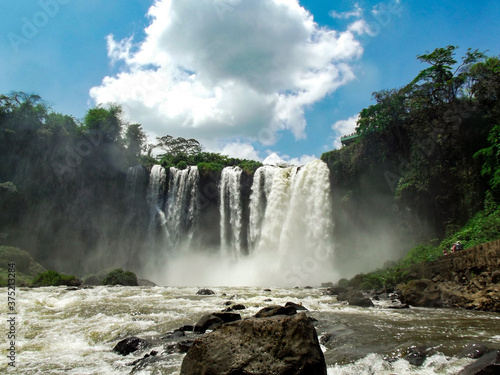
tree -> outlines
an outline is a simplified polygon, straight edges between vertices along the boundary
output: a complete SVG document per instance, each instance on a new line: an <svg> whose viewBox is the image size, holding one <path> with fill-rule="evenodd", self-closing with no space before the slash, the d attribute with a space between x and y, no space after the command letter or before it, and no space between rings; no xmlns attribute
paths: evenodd
<svg viewBox="0 0 500 375"><path fill-rule="evenodd" d="M127 148L127 153L132 162L137 162L139 157L141 156L141 152L146 151L147 147L146 140L147 142L147 135L143 130L141 124L129 124L125 133L125 144Z"/></svg>
<svg viewBox="0 0 500 375"><path fill-rule="evenodd" d="M158 144L155 146L167 152L165 154L159 155L160 160L167 155L174 157L185 155L186 156L190 156L198 154L202 152L202 147L198 141L194 139L185 139L181 137L175 138L169 135L162 137L157 137Z"/></svg>
<svg viewBox="0 0 500 375"><path fill-rule="evenodd" d="M100 106L90 109L84 117L84 127L87 131L99 133L105 142L109 143L117 141L120 137L121 132L124 124L121 118L122 108L117 105L110 105L107 109Z"/></svg>
<svg viewBox="0 0 500 375"><path fill-rule="evenodd" d="M432 52L417 56L420 61L431 65L420 72L417 76L409 85L412 86L419 84L421 89L429 92L434 102L438 104L443 103L449 103L455 100L464 93L466 85L463 85L470 80L470 75L469 71L472 66L478 62L486 58L486 56L483 52L479 52L477 49L473 51L469 48L462 59L462 63L453 70L453 66L458 63L455 57L455 50L459 47L450 45L445 48L437 48Z"/></svg>

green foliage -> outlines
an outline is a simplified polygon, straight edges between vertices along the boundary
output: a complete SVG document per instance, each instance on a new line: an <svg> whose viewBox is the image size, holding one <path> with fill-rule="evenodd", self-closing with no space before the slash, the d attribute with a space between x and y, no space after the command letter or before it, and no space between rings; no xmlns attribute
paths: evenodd
<svg viewBox="0 0 500 375"><path fill-rule="evenodd" d="M488 139L490 146L482 149L477 152L474 156L476 158L480 158L484 161L481 172L483 176L486 176L490 178L489 182L492 189L496 190L500 189L500 123L494 126L491 130L489 134Z"/></svg>
<svg viewBox="0 0 500 375"><path fill-rule="evenodd" d="M409 272L405 268L399 267L392 267L385 269L376 271L366 274L358 274L348 281L347 285L356 289L369 290L375 290L384 288L393 289L399 284L406 282L410 279Z"/></svg>
<svg viewBox="0 0 500 375"><path fill-rule="evenodd" d="M257 161L233 158L217 153L201 152L190 154L183 153L165 154L161 157L160 164L167 169L171 167L175 167L182 170L188 166L198 166L201 175L206 175L213 173L220 173L225 166L238 166L246 173L250 175L254 173L256 169L263 165Z"/></svg>
<svg viewBox="0 0 500 375"><path fill-rule="evenodd" d="M157 137L157 147L167 152L159 156L161 160L165 155L187 157L194 155L200 154L202 150L202 147L198 141L194 139L185 139L181 137L176 138L172 136L169 135L161 137Z"/></svg>
<svg viewBox="0 0 500 375"><path fill-rule="evenodd" d="M438 246L428 245L419 245L411 249L408 253L396 266L366 274L359 274L349 280L348 285L355 288L364 289L378 289L382 286L392 288L401 283L409 282L410 278L409 268L414 265L427 261L432 261L443 255L443 249L449 251L453 244L460 240L463 245L464 249L469 248L485 243L500 239L500 209L490 214L486 214L483 210L476 215L462 228L445 239Z"/></svg>
<svg viewBox="0 0 500 375"><path fill-rule="evenodd" d="M13 182L9 181L8 182L0 183L0 191L2 191L10 193L18 193L17 187L16 186Z"/></svg>
<svg viewBox="0 0 500 375"><path fill-rule="evenodd" d="M8 272L8 266L11 262L15 264L16 276L16 285L21 286L25 286L30 285L33 277L40 272L44 272L45 270L41 265L34 261L30 254L24 250L10 246L0 246L0 286L4 287L7 286Z"/></svg>
<svg viewBox="0 0 500 375"><path fill-rule="evenodd" d="M478 212L473 218L468 221L464 227L444 240L442 242L439 248L441 249L441 255L443 249L448 249L457 241L461 241L465 248L470 248L481 244L500 239L500 210L497 209L494 213L488 214L484 211Z"/></svg>
<svg viewBox="0 0 500 375"><path fill-rule="evenodd" d="M127 150L128 157L130 158L131 163L136 163L138 162L142 152L146 151L147 145L146 146L147 135L143 130L141 124L129 124L127 128L125 135L125 142Z"/></svg>
<svg viewBox="0 0 500 375"><path fill-rule="evenodd" d="M84 118L84 125L83 129L92 132L96 133L103 137L106 142L113 142L118 140L123 127L123 122L121 119L122 108L117 105L112 105L108 108L104 108L99 106L88 110L88 111Z"/></svg>
<svg viewBox="0 0 500 375"><path fill-rule="evenodd" d="M345 278L341 278L337 283L338 286L341 287L345 288L349 286L349 280L348 280Z"/></svg>
<svg viewBox="0 0 500 375"><path fill-rule="evenodd" d="M443 250L438 247L433 246L429 245L418 245L410 250L404 258L399 264L400 267L406 268L414 264L420 263L425 261L434 260L443 254Z"/></svg>
<svg viewBox="0 0 500 375"><path fill-rule="evenodd" d="M101 282L102 285L113 285L134 286L138 286L138 282L137 277L133 272L129 271L125 271L122 269L115 269L110 272L107 275Z"/></svg>
<svg viewBox="0 0 500 375"><path fill-rule="evenodd" d="M65 275L52 270L50 270L39 274L34 278L32 282L33 286L63 286L61 285L70 286L77 286L81 284L81 281L74 276L69 275Z"/></svg>
<svg viewBox="0 0 500 375"><path fill-rule="evenodd" d="M254 173L258 168L262 166L262 163L258 162L259 161L247 160L242 160L238 165L243 171L243 172L248 174L250 175Z"/></svg>
<svg viewBox="0 0 500 375"><path fill-rule="evenodd" d="M207 176L213 173L217 174L221 172L225 166L223 164L217 163L211 163L201 162L197 164L197 165L200 175L204 175Z"/></svg>
<svg viewBox="0 0 500 375"><path fill-rule="evenodd" d="M498 58L485 56L482 52L470 50L460 59L455 57L457 46L446 46L417 57L427 66L408 85L398 89L382 90L373 94L376 103L361 111L357 125L358 139L353 145L321 155L330 168L333 191L340 191L346 199L339 199L340 208L346 211L354 212L367 203L366 195L375 194L391 197L402 230L418 237L423 235L414 231L415 222L428 222L431 226L427 236L443 238L447 228L460 227L481 208L488 187L485 183L485 176L489 180L496 202L500 199L500 86L500 62ZM363 217L351 217L350 221L363 223ZM385 180L385 186L375 184ZM353 207L353 202L359 202L358 207Z"/></svg>
<svg viewBox="0 0 500 375"><path fill-rule="evenodd" d="M187 163L184 161L180 161L176 166L177 169L183 170L187 168Z"/></svg>

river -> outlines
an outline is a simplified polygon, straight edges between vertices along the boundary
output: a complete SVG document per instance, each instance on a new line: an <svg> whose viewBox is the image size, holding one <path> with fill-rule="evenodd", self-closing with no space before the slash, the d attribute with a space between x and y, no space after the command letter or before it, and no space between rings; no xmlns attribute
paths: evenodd
<svg viewBox="0 0 500 375"><path fill-rule="evenodd" d="M187 324L193 324L204 314L223 309L227 300L246 305L247 309L239 311L243 318L251 316L263 307L273 304L284 304L288 301L300 303L309 309L309 315L317 319L316 328L320 338L329 333L331 339L322 346L328 366L328 374L455 374L473 361L469 359L460 359L453 356L469 343L483 343L490 348L500 349L500 314L453 309L435 309L415 308L400 310L386 309L388 302L377 302L374 308L351 307L336 301L335 297L322 295L322 288L308 289L274 288L269 292L260 287L215 287L213 296L197 296L195 287L101 287L69 291L64 287L51 287L34 289L22 288L16 291L16 369L8 365L4 355L0 367L1 373L36 374L70 374L74 375L93 374L178 374L184 354L163 354L168 343L145 349L124 357L113 352L114 345L123 338L137 336L146 339L162 337L168 332ZM412 365L400 358L407 347L425 345L434 347L437 352L418 367ZM155 349L165 360L138 370L129 364L140 358ZM3 333L3 353L7 353L9 341ZM7 302L0 309L1 314L7 320ZM396 357L392 362L383 357ZM3 288L5 297L8 292Z"/></svg>

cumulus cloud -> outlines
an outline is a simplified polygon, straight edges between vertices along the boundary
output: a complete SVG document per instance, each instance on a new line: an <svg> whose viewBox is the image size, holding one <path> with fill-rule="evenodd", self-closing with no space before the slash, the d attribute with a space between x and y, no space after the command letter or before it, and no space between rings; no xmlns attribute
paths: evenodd
<svg viewBox="0 0 500 375"><path fill-rule="evenodd" d="M111 64L120 64L120 72L104 78L100 85L90 89L90 95L96 104L112 102L121 104L129 120L143 124L143 128L153 136L169 135L196 138L209 148L216 148L222 141L228 150L245 152L250 156L253 152L248 148L240 150L230 145L238 140L273 145L278 131L291 131L297 140L306 136L305 108L355 78L350 63L361 56L363 50L352 30L337 31L318 26L310 13L300 6L297 0L156 0L148 13L150 20L143 40L137 41L130 37L118 41L111 35L107 37L108 54Z"/></svg>
<svg viewBox="0 0 500 375"><path fill-rule="evenodd" d="M348 30L358 35L365 35L365 34L373 37L377 35L377 31L372 28L364 19L360 19L355 21L348 26Z"/></svg>
<svg viewBox="0 0 500 375"><path fill-rule="evenodd" d="M224 145L220 150L211 150L213 151L220 152L221 154L230 156L236 158L252 160L261 160L259 154L252 145L248 143L244 143L238 141L232 142Z"/></svg>
<svg viewBox="0 0 500 375"><path fill-rule="evenodd" d="M339 19L358 18L362 17L363 13L363 9L360 7L358 3L356 3L353 10L352 11L344 12L338 12L333 10L329 12L329 14L332 18Z"/></svg>
<svg viewBox="0 0 500 375"><path fill-rule="evenodd" d="M289 165L294 165L298 166L306 164L317 159L314 155L303 155L299 158L291 158L287 155L280 156L275 152L268 151L269 153L267 157L263 160L263 164L270 165L282 166Z"/></svg>
<svg viewBox="0 0 500 375"><path fill-rule="evenodd" d="M333 144L334 149L337 149L341 147L340 137L346 135L354 133L356 128L356 124L360 116L356 114L356 115L352 116L347 119L339 120L332 125L332 129L336 132L338 136L335 140Z"/></svg>

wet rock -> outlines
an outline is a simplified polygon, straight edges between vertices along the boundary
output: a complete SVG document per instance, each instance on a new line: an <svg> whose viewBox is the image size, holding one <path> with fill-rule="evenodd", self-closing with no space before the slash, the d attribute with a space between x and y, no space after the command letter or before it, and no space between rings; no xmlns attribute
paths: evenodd
<svg viewBox="0 0 500 375"><path fill-rule="evenodd" d="M313 289L313 287L309 286L305 286L304 289Z"/></svg>
<svg viewBox="0 0 500 375"><path fill-rule="evenodd" d="M266 292L271 292L271 289L265 288L267 289L262 290Z"/></svg>
<svg viewBox="0 0 500 375"><path fill-rule="evenodd" d="M308 311L308 309L301 305L293 302L288 302L285 304L285 308L287 307L291 307L295 308L296 311Z"/></svg>
<svg viewBox="0 0 500 375"><path fill-rule="evenodd" d="M464 349L459 352L456 356L459 358L471 358L476 359L481 357L490 351L485 345L481 344L470 344L466 346L465 345Z"/></svg>
<svg viewBox="0 0 500 375"><path fill-rule="evenodd" d="M184 359L181 368L181 375L216 374L220 375L239 374L270 374L283 375L287 374L302 375L311 374L326 375L326 364L318 340L315 328L304 313L300 313L293 316L275 316L267 318L251 318L236 322L229 323L214 331L195 340Z"/></svg>
<svg viewBox="0 0 500 375"><path fill-rule="evenodd" d="M264 299L264 302L270 302L273 300L271 299Z"/></svg>
<svg viewBox="0 0 500 375"><path fill-rule="evenodd" d="M374 306L373 302L360 291L355 290L351 290L346 293L344 293L340 294L337 298L337 300L342 301L347 301L349 305L361 307L372 307Z"/></svg>
<svg viewBox="0 0 500 375"><path fill-rule="evenodd" d="M406 360L411 364L415 366L421 366L425 361L428 356L435 354L434 348L425 346L413 346L407 349L407 354L402 357Z"/></svg>
<svg viewBox="0 0 500 375"><path fill-rule="evenodd" d="M355 297L348 299L348 301L349 305L353 306L364 307L373 307L374 305L370 298L366 297L362 296L364 297Z"/></svg>
<svg viewBox="0 0 500 375"><path fill-rule="evenodd" d="M211 314L221 319L224 323L227 323L239 320L241 320L241 315L237 313L230 313L232 312L226 313L222 312L222 313L215 312Z"/></svg>
<svg viewBox="0 0 500 375"><path fill-rule="evenodd" d="M339 295L345 293L347 293L348 290L345 288L337 286L333 286L335 287L330 287L323 291L323 294L326 295Z"/></svg>
<svg viewBox="0 0 500 375"><path fill-rule="evenodd" d="M443 307L443 303L441 299L441 292L436 283L428 279L421 279L419 280L411 280L408 284L399 286L401 293L401 301L403 304L407 304L418 307Z"/></svg>
<svg viewBox="0 0 500 375"><path fill-rule="evenodd" d="M214 291L213 291L209 289L201 289L197 291L196 295L213 295L215 294Z"/></svg>
<svg viewBox="0 0 500 375"><path fill-rule="evenodd" d="M131 353L144 348L147 346L147 342L144 340L137 337L129 337L117 343L113 349L113 351L125 356Z"/></svg>
<svg viewBox="0 0 500 375"><path fill-rule="evenodd" d="M149 354L145 354L142 358L138 359L133 362L127 365L130 366L134 366L148 358L152 356L156 356L158 353L159 352L152 350Z"/></svg>
<svg viewBox="0 0 500 375"><path fill-rule="evenodd" d="M333 338L333 334L331 333L324 333L319 339L319 341L321 345L325 345Z"/></svg>
<svg viewBox="0 0 500 375"><path fill-rule="evenodd" d="M177 344L177 348L180 353L187 353L188 351L191 347L194 341L195 340L186 340L182 341Z"/></svg>
<svg viewBox="0 0 500 375"><path fill-rule="evenodd" d="M491 281L492 283L496 283L496 284L500 283L500 271L496 271L492 273L491 277Z"/></svg>
<svg viewBox="0 0 500 375"><path fill-rule="evenodd" d="M211 314L206 314L201 317L194 327L194 332L200 333L204 333L208 330L212 330L220 326L225 323L221 319Z"/></svg>
<svg viewBox="0 0 500 375"><path fill-rule="evenodd" d="M284 315L289 316L294 315L298 312L297 311L294 307L288 306L289 307L277 306L270 306L263 308L253 317L259 318L263 318L270 317L278 315Z"/></svg>
<svg viewBox="0 0 500 375"><path fill-rule="evenodd" d="M169 332L161 339L167 340L170 340L185 336L185 335L184 331L180 330L173 330L175 331Z"/></svg>
<svg viewBox="0 0 500 375"><path fill-rule="evenodd" d="M223 304L226 306L229 306L235 303L232 301L227 301Z"/></svg>
<svg viewBox="0 0 500 375"><path fill-rule="evenodd" d="M234 310L242 310L246 309L246 306L242 304L236 304L230 307Z"/></svg>
<svg viewBox="0 0 500 375"><path fill-rule="evenodd" d="M149 280L145 279L138 279L138 285L141 286L157 286L157 284Z"/></svg>
<svg viewBox="0 0 500 375"><path fill-rule="evenodd" d="M213 330L221 326L222 324L238 320L242 320L240 314L228 312L217 312L219 313L213 312L215 313L205 315L201 317L199 321L195 324L194 328L194 332L200 333L204 333L208 330Z"/></svg>
<svg viewBox="0 0 500 375"><path fill-rule="evenodd" d="M394 305L386 307L389 309L408 309L409 307L409 305L407 304L397 304L399 305Z"/></svg>
<svg viewBox="0 0 500 375"><path fill-rule="evenodd" d="M460 371L458 375L496 375L500 374L500 351L496 350L484 355L468 366L461 371Z"/></svg>
<svg viewBox="0 0 500 375"><path fill-rule="evenodd" d="M194 326L192 325L185 325L181 327L178 330L185 332L189 331L193 331L194 330Z"/></svg>

